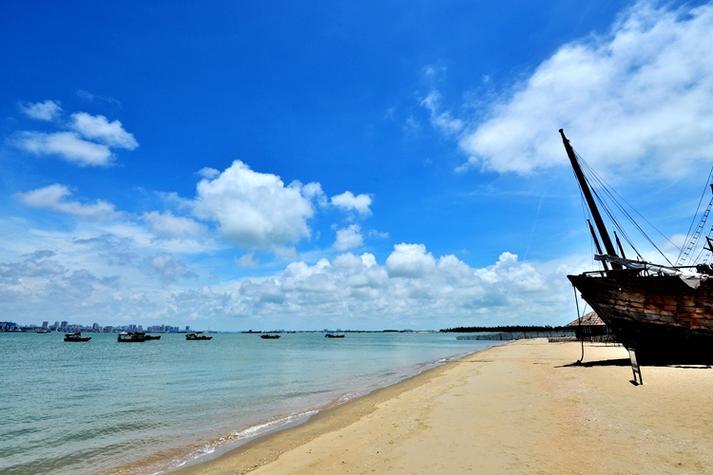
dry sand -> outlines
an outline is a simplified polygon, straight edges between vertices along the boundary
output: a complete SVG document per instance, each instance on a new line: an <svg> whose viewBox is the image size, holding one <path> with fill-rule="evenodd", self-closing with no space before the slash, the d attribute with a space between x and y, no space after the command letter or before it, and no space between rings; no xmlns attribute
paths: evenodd
<svg viewBox="0 0 713 475"><path fill-rule="evenodd" d="M209 462L184 469L185 473L227 474L251 472L257 474L350 474L393 473L402 474L527 473L713 473L713 368L642 367L644 386L634 386L626 352L622 347L587 345L584 366L570 366L580 355L579 343L549 343L540 339L519 341L474 354L349 403L320 413L306 424L263 438Z"/></svg>

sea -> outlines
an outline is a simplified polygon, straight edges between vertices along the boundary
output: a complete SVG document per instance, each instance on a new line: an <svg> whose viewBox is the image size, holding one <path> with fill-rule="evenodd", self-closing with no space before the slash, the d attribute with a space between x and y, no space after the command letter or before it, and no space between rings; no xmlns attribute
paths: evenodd
<svg viewBox="0 0 713 475"><path fill-rule="evenodd" d="M160 340L120 345L113 334L91 334L92 340L86 343L64 343L62 334L0 333L0 360L2 375L0 382L0 474L162 473L216 456L267 433L304 422L324 408L345 402L419 373L443 362L497 344L489 341L457 340L454 333L369 333L347 333L344 339L330 339L319 333L283 333L280 339L265 340L254 334L214 334L211 341L186 341L183 334L163 334Z"/></svg>

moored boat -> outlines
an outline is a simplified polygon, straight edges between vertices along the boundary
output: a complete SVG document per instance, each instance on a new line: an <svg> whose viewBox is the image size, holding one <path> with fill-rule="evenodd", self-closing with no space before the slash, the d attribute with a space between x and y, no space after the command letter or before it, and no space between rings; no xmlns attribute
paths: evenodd
<svg viewBox="0 0 713 475"><path fill-rule="evenodd" d="M211 340L212 336L203 335L202 332L192 332L194 333L189 333L185 335L185 339L189 341L206 340Z"/></svg>
<svg viewBox="0 0 713 475"><path fill-rule="evenodd" d="M595 173L593 178L601 191L593 190L589 178L584 173L580 163L581 158L574 151L564 132L560 129L564 146L595 226L588 220L589 228L596 251L595 259L601 262L603 269L566 276L583 298L606 324L619 342L629 349L635 350L638 361L646 363L713 363L713 269L708 264L688 265L673 265L663 252L658 251L668 263L664 265L645 261L627 237L638 259L627 259L618 236L615 231L616 250L596 202L604 206L608 217L624 236L622 228L601 198L606 195L613 200L615 196ZM693 234L689 234L690 240L679 256L700 255L705 251L712 252L713 227L707 235L708 246L697 252L696 246L713 202L711 197L711 204ZM637 228L644 233L640 226L634 223ZM627 213L627 219L634 219Z"/></svg>
<svg viewBox="0 0 713 475"><path fill-rule="evenodd" d="M280 335L274 334L262 334L261 333L260 338L265 339L279 339L280 337Z"/></svg>
<svg viewBox="0 0 713 475"><path fill-rule="evenodd" d="M327 333L326 335L325 333L325 338L343 338L346 336L343 334L335 334Z"/></svg>
<svg viewBox="0 0 713 475"><path fill-rule="evenodd" d="M86 342L90 341L92 337L86 336L82 336L81 332L77 332L75 333L65 333L64 337L64 341L67 342Z"/></svg>
<svg viewBox="0 0 713 475"><path fill-rule="evenodd" d="M143 342L147 341L145 332L122 332L117 335L117 342L122 343L130 343Z"/></svg>

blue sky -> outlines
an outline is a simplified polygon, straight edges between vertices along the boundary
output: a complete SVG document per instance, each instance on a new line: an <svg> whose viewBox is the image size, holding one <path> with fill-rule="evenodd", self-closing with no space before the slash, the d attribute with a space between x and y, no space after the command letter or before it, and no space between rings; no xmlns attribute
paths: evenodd
<svg viewBox="0 0 713 475"><path fill-rule="evenodd" d="M713 58L704 45L713 42L713 6L694 3L546 2L380 2L353 4L251 2L146 4L73 2L5 5L0 21L0 52L5 71L0 92L0 310L4 318L17 321L62 320L108 323L174 323L214 329L439 327L462 324L563 323L575 317L565 273L591 267L591 251L578 194L556 131L564 126L578 151L676 243L685 233L713 158Z"/></svg>

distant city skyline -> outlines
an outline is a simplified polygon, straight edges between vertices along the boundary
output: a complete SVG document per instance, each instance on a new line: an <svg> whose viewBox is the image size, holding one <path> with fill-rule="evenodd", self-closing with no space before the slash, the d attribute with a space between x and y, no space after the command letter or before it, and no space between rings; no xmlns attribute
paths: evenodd
<svg viewBox="0 0 713 475"><path fill-rule="evenodd" d="M440 328L462 325L563 324L577 316L567 273L596 268L579 195L557 131L561 126L584 159L660 230L656 243L673 257L682 243L713 160L713 49L713 4L701 2L506 1L502 2L365 2L332 4L297 2L174 2L152 6L143 2L46 3L12 2L4 5L0 25L4 70L0 101L0 313L10 321L72 320L84 325L165 324L215 329Z"/></svg>
<svg viewBox="0 0 713 475"><path fill-rule="evenodd" d="M44 321L40 324L29 322L0 321L0 332L23 331L39 331L39 330L51 332L85 332L112 333L124 331L144 331L144 326L140 324L116 325L103 325L95 322L90 325L85 325L71 322L66 321L56 321L52 324L48 321ZM145 331L157 333L184 333L192 331L189 324L182 328L178 326L162 324L156 325L147 325Z"/></svg>

